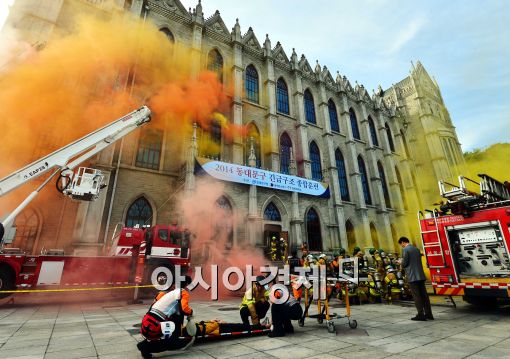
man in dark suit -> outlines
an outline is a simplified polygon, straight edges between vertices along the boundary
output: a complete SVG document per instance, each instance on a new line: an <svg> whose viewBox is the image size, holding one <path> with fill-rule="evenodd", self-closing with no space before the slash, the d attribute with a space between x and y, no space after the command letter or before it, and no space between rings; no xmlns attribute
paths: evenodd
<svg viewBox="0 0 510 359"><path fill-rule="evenodd" d="M425 283L426 278L423 270L420 251L415 247L409 243L409 239L405 237L401 237L398 242L403 249L403 258L401 264L405 271L410 287L418 314L410 319L419 321L434 320L431 309L430 301L426 290Z"/></svg>

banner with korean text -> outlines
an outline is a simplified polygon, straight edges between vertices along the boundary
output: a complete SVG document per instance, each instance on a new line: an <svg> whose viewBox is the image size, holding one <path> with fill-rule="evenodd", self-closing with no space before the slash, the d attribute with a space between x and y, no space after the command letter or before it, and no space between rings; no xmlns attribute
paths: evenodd
<svg viewBox="0 0 510 359"><path fill-rule="evenodd" d="M222 162L203 158L196 158L195 169L195 174L200 174L205 173L215 178L220 180L275 189L280 190L294 192L326 198L330 196L328 184L295 176L282 174L247 166Z"/></svg>

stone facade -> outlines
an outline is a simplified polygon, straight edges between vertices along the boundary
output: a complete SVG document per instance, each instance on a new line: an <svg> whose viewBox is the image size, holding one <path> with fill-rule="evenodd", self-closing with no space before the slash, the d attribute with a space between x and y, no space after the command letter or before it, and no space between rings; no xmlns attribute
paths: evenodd
<svg viewBox="0 0 510 359"><path fill-rule="evenodd" d="M381 247L391 251L396 248L396 240L400 235L418 236L415 218L416 210L431 205L437 197L437 179L449 179L456 174L452 167L463 164L462 152L438 86L419 62L412 68L410 76L385 91L381 89L370 95L363 85L353 84L343 75L330 73L328 67L310 63L304 55L299 56L294 49L288 55L280 43L272 44L268 36L261 42L250 27L243 35L239 21L229 31L218 12L205 19L200 2L194 10L186 10L178 0L118 1L62 0L58 1L18 0L9 22L34 44L49 42L54 31L72 31L68 3L79 3L83 8L105 16L119 10L115 3L170 33L176 43L185 45L191 49L191 77L206 67L210 51L217 51L224 61L220 76L226 88L232 89L230 111L224 115L234 124L255 126L262 137L271 139L260 143L260 166L275 172L281 171L280 139L284 133L291 138L295 174L310 179L312 174L313 159L309 156L312 140L319 148L322 177L330 185L331 197L327 199L253 186L225 183L225 196L234 212L243 214L245 221L234 229L233 240L236 244L248 243L266 247L269 236L276 232L287 232L292 246L297 247L320 233L322 251L342 247L352 249L356 244L362 247ZM73 246L77 251L94 246L99 247L112 234L117 223L125 223L128 210L136 199L145 198L153 211L152 223L165 223L176 217L175 196L185 190L194 191L195 179L191 170L192 152L188 151L189 139L175 146L164 133L161 142L161 156L156 169L147 169L137 165L137 149L140 145L140 131L123 139L121 143L104 151L96 163L109 176L109 191L101 201L79 205L73 229ZM235 138L231 142L221 140L220 160L246 165L250 148L249 139ZM245 88L246 68L253 65L258 75L258 101L247 100ZM289 114L278 111L277 84L279 79L284 79L288 89ZM349 200L342 199L336 155L338 149L344 158ZM308 122L304 104L307 93L312 94L316 123ZM265 210L271 202L279 210L281 221L272 221L264 217ZM307 219L312 208L318 215L320 226L313 226ZM338 117L338 132L331 125L331 102ZM355 113L359 136L353 130L351 113ZM367 204L364 186L369 188L371 202ZM360 157L366 166L365 174L360 168ZM33 17L35 10L43 13ZM38 21L44 17L46 26Z"/></svg>

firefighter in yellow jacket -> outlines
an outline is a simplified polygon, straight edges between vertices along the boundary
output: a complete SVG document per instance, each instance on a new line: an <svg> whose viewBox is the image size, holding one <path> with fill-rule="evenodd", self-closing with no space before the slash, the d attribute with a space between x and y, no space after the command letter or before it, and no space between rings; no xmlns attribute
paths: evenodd
<svg viewBox="0 0 510 359"><path fill-rule="evenodd" d="M266 278L263 276L257 276L256 281L253 283L251 288L246 291L240 306L240 314L242 321L245 326L250 326L249 318L251 318L252 324L256 325L260 324L260 320L265 317L270 307L269 298L269 291L260 283Z"/></svg>

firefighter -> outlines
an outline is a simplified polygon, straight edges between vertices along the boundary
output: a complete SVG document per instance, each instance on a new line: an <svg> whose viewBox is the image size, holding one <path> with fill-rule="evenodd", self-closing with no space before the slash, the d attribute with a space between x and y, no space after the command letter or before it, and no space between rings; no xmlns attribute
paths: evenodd
<svg viewBox="0 0 510 359"><path fill-rule="evenodd" d="M184 281L178 286L171 291L159 293L149 310L145 315L142 321L141 334L145 339L136 345L144 358L151 358L153 353L182 348L188 343L179 339L182 333L182 326L185 315L191 317L193 313L192 309L189 305L189 292L185 287L192 282L191 277L186 275ZM161 326L161 322L172 322L175 329L170 334L168 338L163 338L163 334Z"/></svg>
<svg viewBox="0 0 510 359"><path fill-rule="evenodd" d="M273 236L272 238L271 236L270 247L270 257L272 261L276 261L278 258L278 245L277 240L275 236Z"/></svg>
<svg viewBox="0 0 510 359"><path fill-rule="evenodd" d="M286 334L294 333L294 329L291 320L298 320L302 318L303 312L302 308L298 300L291 294L288 299L285 303L281 304L277 304L273 303L271 307L271 314L273 329L268 335L268 337L282 337ZM282 294L277 291L274 296L278 298Z"/></svg>
<svg viewBox="0 0 510 359"><path fill-rule="evenodd" d="M297 251L295 250L293 250L290 256L287 257L287 259L286 264L289 265L289 269L291 274L297 274L295 268L301 266L301 262L299 258L297 256Z"/></svg>
<svg viewBox="0 0 510 359"><path fill-rule="evenodd" d="M249 317L251 317L252 323L254 325L260 325L260 319L265 317L270 305L269 300L269 293L261 283L265 280L265 276L256 276L256 282L252 283L252 287L246 291L240 306L240 315L243 323L246 327L250 327Z"/></svg>
<svg viewBox="0 0 510 359"><path fill-rule="evenodd" d="M281 260L285 263L285 262L287 255L287 242L284 238L280 238L280 256Z"/></svg>
<svg viewBox="0 0 510 359"><path fill-rule="evenodd" d="M302 255L301 260L301 264L303 267L306 260L306 258L309 254L309 251L307 246L306 244L302 244L301 249Z"/></svg>

